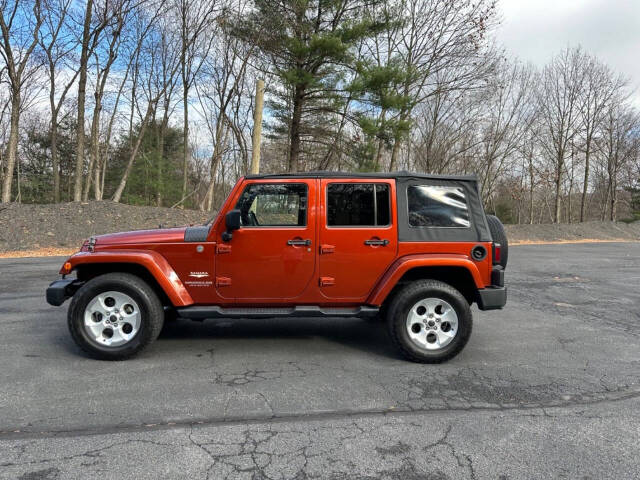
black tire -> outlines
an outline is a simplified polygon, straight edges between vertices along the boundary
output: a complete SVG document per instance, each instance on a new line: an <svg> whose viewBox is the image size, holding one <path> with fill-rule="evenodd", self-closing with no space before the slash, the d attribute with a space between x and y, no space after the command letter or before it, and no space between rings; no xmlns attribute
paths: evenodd
<svg viewBox="0 0 640 480"><path fill-rule="evenodd" d="M412 361L422 363L440 363L450 359L457 355L467 343L472 331L472 315L470 307L464 296L456 289L446 283L435 280L418 280L407 285L394 298L389 306L387 317L388 326L390 335L395 345L406 358ZM429 350L419 347L409 336L406 324L410 309L419 301L426 298L438 298L446 301L452 306L458 316L458 324L456 336L445 346L436 350Z"/></svg>
<svg viewBox="0 0 640 480"><path fill-rule="evenodd" d="M162 305L156 293L146 282L134 275L126 273L108 273L94 278L83 285L73 296L68 312L68 326L73 339L78 346L91 357L103 360L123 360L131 357L138 353L155 340L161 332L164 321L164 313ZM89 303L99 294L108 291L122 292L132 298L139 306L141 319L139 329L135 336L126 343L116 347L100 345L88 335L84 327L84 313Z"/></svg>
<svg viewBox="0 0 640 480"><path fill-rule="evenodd" d="M492 215L486 215L487 220L488 224L492 237L493 241L501 245L501 258L499 264L504 268L506 268L508 260L508 241L504 227L500 220L496 216Z"/></svg>

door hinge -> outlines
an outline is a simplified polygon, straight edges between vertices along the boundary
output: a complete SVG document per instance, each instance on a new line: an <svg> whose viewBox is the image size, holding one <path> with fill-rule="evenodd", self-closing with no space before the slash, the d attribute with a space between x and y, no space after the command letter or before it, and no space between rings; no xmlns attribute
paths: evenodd
<svg viewBox="0 0 640 480"><path fill-rule="evenodd" d="M320 248L320 254L327 254L334 253L335 251L335 245L326 244L322 244Z"/></svg>
<svg viewBox="0 0 640 480"><path fill-rule="evenodd" d="M216 253L221 254L226 253L230 253L232 249L232 246L227 244L217 244L216 247Z"/></svg>
<svg viewBox="0 0 640 480"><path fill-rule="evenodd" d="M319 283L321 287L324 286L331 286L335 285L335 279L332 277L320 277L320 279Z"/></svg>
<svg viewBox="0 0 640 480"><path fill-rule="evenodd" d="M216 277L215 283L217 288L218 287L229 286L232 284L231 278L227 277Z"/></svg>

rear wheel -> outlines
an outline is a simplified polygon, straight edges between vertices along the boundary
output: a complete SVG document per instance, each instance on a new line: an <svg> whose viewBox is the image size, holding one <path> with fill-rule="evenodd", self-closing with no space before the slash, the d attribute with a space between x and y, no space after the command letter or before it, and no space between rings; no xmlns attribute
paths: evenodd
<svg viewBox="0 0 640 480"><path fill-rule="evenodd" d="M408 285L398 293L390 305L387 318L390 334L394 342L403 355L410 360L422 363L440 363L456 356L467 343L472 329L472 317L470 307L463 295L457 290L446 283L434 280L419 280Z"/></svg>
<svg viewBox="0 0 640 480"><path fill-rule="evenodd" d="M112 273L99 276L89 281L79 289L73 297L68 313L68 326L74 340L79 347L94 358L109 360L120 360L133 356L157 338L162 328L164 316L162 305L153 289L145 282L136 276L124 273Z"/></svg>

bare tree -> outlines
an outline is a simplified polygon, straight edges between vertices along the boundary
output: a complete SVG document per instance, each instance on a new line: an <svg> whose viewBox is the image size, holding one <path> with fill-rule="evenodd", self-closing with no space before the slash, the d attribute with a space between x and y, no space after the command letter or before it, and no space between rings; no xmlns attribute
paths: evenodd
<svg viewBox="0 0 640 480"><path fill-rule="evenodd" d="M581 49L566 49L552 59L551 63L545 67L541 75L538 99L540 116L542 124L541 135L541 144L544 151L553 167L555 190L553 216L553 221L558 224L561 220L561 191L566 159L570 152L570 145L580 130L581 125L579 100L584 78L584 57Z"/></svg>
<svg viewBox="0 0 640 480"><path fill-rule="evenodd" d="M533 96L534 79L532 68L516 64L512 66L504 63L499 67L496 75L490 80L487 95L479 98L487 112L480 117L481 139L481 150L477 158L479 162L477 169L480 175L483 198L486 202L493 193L497 181L507 173L507 169L512 168L526 133L530 129L535 116L535 111L532 100Z"/></svg>
<svg viewBox="0 0 640 480"><path fill-rule="evenodd" d="M189 93L211 48L213 36L208 38L205 34L213 21L218 7L217 0L175 0L175 6L177 13L180 32L180 70L182 82L183 104L183 176L182 197L185 198L187 194L188 166L189 158Z"/></svg>
<svg viewBox="0 0 640 480"><path fill-rule="evenodd" d="M245 91L244 84L249 60L255 48L250 45L245 45L226 28L222 21L220 27L217 32L218 36L212 55L205 64L203 68L203 88L198 88L199 103L209 131L213 138L213 148L210 167L210 177L206 192L199 206L200 210L207 211L211 210L213 205L213 194L217 171L223 155L223 141L227 136L229 130L233 130L235 136L237 131L232 125L230 118L229 111L232 101Z"/></svg>
<svg viewBox="0 0 640 480"><path fill-rule="evenodd" d="M585 78L581 98L582 140L584 155L584 172L583 187L580 210L580 222L584 222L586 203L589 186L590 162L595 140L595 135L599 128L604 116L605 109L614 97L626 83L619 77L615 77L609 68L595 58L588 55L585 59Z"/></svg>
<svg viewBox="0 0 640 480"><path fill-rule="evenodd" d="M7 142L9 128L9 123L6 119L10 114L11 98L9 93L8 82L6 75L7 68L5 64L0 67L0 185L2 184L4 171L4 158L5 146Z"/></svg>
<svg viewBox="0 0 640 480"><path fill-rule="evenodd" d="M618 183L621 172L632 160L637 159L640 148L640 114L620 100L620 98L616 98L607 108L602 128L602 134L598 142L598 148L607 176L607 185L603 211L609 210L609 218L612 222L617 220L618 192Z"/></svg>
<svg viewBox="0 0 640 480"><path fill-rule="evenodd" d="M121 0L119 7L115 12L111 21L105 29L105 36L107 40L102 42L106 47L104 52L100 52L100 48L96 48L94 52L96 73L94 97L94 106L91 125L90 142L90 158L87 177L83 194L83 201L87 201L92 183L94 187L94 197L97 201L102 198L101 175L101 166L105 163L100 160L100 123L106 86L111 70L120 54L123 38L123 30L136 16L140 17L149 16L144 29L139 34L138 39L146 37L148 31L155 23L164 7L164 0L156 1L153 9L150 14L145 11L150 3L146 0L138 0L136 4L126 0ZM127 65L125 76L127 76L131 65L131 58ZM135 49L139 49L140 41L136 42Z"/></svg>
<svg viewBox="0 0 640 480"><path fill-rule="evenodd" d="M120 201L149 123L156 113L159 102L165 94L167 88L171 87L171 83L164 80L164 78L174 78L180 66L179 60L175 62L170 72L163 75L162 69L166 67L166 57L163 57L163 33L156 28L151 29L143 28L144 36L140 37L140 47L136 52L136 60L132 67L134 71L132 77L135 84L139 82L139 86L142 90L145 109L143 114L139 107L139 99L132 95L132 108L138 112L139 122L137 134L133 137L133 126L130 127L131 149L126 166L112 199L115 203ZM156 22L156 16L147 21ZM131 126L133 123L133 113L130 119ZM134 87L133 92L138 91Z"/></svg>
<svg viewBox="0 0 640 480"><path fill-rule="evenodd" d="M80 202L82 198L82 186L85 152L85 121L86 89L88 73L89 60L102 40L102 33L117 17L123 15L132 0L87 0L82 23L81 51L80 56L77 103L76 158L74 189L74 201Z"/></svg>
<svg viewBox="0 0 640 480"><path fill-rule="evenodd" d="M411 138L412 150L411 168L421 171L436 173L463 171L458 164L463 161L464 157L478 148L480 142L474 133L474 129L481 115L480 104L470 93L462 90L450 90L442 89L415 107L416 117Z"/></svg>
<svg viewBox="0 0 640 480"><path fill-rule="evenodd" d="M82 175L84 164L85 142L85 127L84 122L88 60L97 42L98 38L97 31L92 32L91 27L93 14L94 0L87 0L85 11L81 44L81 52L79 68L79 79L77 105L77 129L76 133L77 137L76 160L74 192L74 201L78 202L81 201L82 189ZM106 27L106 24L101 24L100 29Z"/></svg>
<svg viewBox="0 0 640 480"><path fill-rule="evenodd" d="M114 16L114 21L106 30L107 43L106 60L102 66L100 56L97 48L94 52L96 73L94 97L94 106L91 125L90 136L90 160L82 199L85 203L88 199L95 169L94 195L95 199L101 198L99 178L99 126L105 87L112 67L118 56L119 49L121 44L121 35L124 25L128 18L130 11L126 8L117 11Z"/></svg>
<svg viewBox="0 0 640 480"><path fill-rule="evenodd" d="M398 120L402 122L409 121L416 106L422 103L431 96L439 93L443 90L451 90L479 88L478 81L484 79L493 68L491 51L486 48L486 36L494 21L495 15L495 0L457 0L453 1L435 0L400 0L401 6L399 10L406 12L402 28L397 30L391 48L396 51L407 74L406 79L400 87L402 95L412 98L398 113ZM397 131L394 139L389 169L394 170L398 162L398 156L403 139L403 131Z"/></svg>
<svg viewBox="0 0 640 480"><path fill-rule="evenodd" d="M180 76L177 74L176 67L179 63L180 50L175 46L179 43L177 36L167 25L169 19L164 19L160 35L160 68L162 84L162 96L161 100L163 115L158 129L157 144L157 150L159 155L157 167L157 178L156 201L157 206L161 206L163 200L164 178L163 164L164 156L165 134L167 130L169 122L169 118L175 107L173 101L173 97Z"/></svg>
<svg viewBox="0 0 640 480"><path fill-rule="evenodd" d="M40 32L39 44L45 55L49 82L49 104L51 115L50 132L49 130L53 181L53 199L55 203L60 202L60 170L58 154L58 126L61 110L67 98L68 93L78 76L79 70L72 67L74 51L78 44L77 38L69 24L69 13L73 0L47 0L43 27ZM62 70L73 72L65 77Z"/></svg>
<svg viewBox="0 0 640 480"><path fill-rule="evenodd" d="M34 0L31 15L24 2L17 0L12 1L4 0L0 4L0 27L2 38L0 45L0 54L5 63L11 98L10 131L6 156L6 167L3 180L2 203L7 203L11 201L11 191L14 167L16 162L19 134L19 125L22 103L21 94L24 83L30 76L28 69L31 60L31 56L38 43L39 31L43 21L42 5L40 0Z"/></svg>

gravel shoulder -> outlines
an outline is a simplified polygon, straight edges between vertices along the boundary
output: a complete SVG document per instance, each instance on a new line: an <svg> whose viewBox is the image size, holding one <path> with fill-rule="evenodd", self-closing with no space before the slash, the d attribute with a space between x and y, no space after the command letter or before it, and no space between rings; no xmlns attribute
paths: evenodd
<svg viewBox="0 0 640 480"><path fill-rule="evenodd" d="M51 250L49 254L64 255L80 246L82 241L93 235L123 231L157 228L161 225L167 227L205 223L213 214L209 212L153 207L132 206L108 201L93 201L88 203L34 204L11 204L0 206L0 252L43 251Z"/></svg>
<svg viewBox="0 0 640 480"><path fill-rule="evenodd" d="M629 224L621 222L586 222L573 224L545 224L523 225L505 225L507 236L511 244L528 244L569 242L574 243L608 241L640 241L640 221Z"/></svg>

